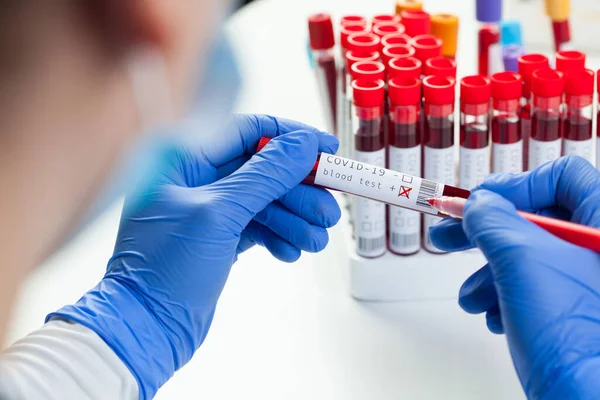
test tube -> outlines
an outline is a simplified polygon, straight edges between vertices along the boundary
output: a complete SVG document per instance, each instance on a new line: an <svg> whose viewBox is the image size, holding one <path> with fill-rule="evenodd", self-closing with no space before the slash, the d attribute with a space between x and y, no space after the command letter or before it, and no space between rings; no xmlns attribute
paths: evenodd
<svg viewBox="0 0 600 400"><path fill-rule="evenodd" d="M454 126L455 80L449 77L428 76L423 81L426 120L423 144L424 148L423 154L424 179L439 182L452 186L456 186L455 167ZM424 218L424 248L428 251L434 253L444 253L433 245L428 234L429 228L438 222L438 218L427 214Z"/></svg>
<svg viewBox="0 0 600 400"><path fill-rule="evenodd" d="M402 22L400 16L393 14L380 14L374 16L371 21L371 24L373 27L379 24L384 23L398 23Z"/></svg>
<svg viewBox="0 0 600 400"><path fill-rule="evenodd" d="M375 81L363 79L359 79L352 82L354 98L356 122L355 137L355 158L358 162L372 165L381 168L385 168L386 155L383 120L384 92L384 80ZM384 204L364 198L358 198L354 202L356 249L358 255L367 258L378 258L386 253L386 209ZM381 183L377 179L377 172L373 169L374 175L372 180L362 179L358 183L379 191Z"/></svg>
<svg viewBox="0 0 600 400"><path fill-rule="evenodd" d="M419 59L423 66L423 74L424 72L424 67L427 61L432 58L440 57L442 54L442 40L430 34L425 34L414 37L411 43L415 50L415 58Z"/></svg>
<svg viewBox="0 0 600 400"><path fill-rule="evenodd" d="M532 91L533 95L532 114L532 127L529 152L529 170L532 170L549 161L553 161L561 156L562 146L560 117L562 97L564 89L564 77L562 72L546 69L542 69L534 72L532 76Z"/></svg>
<svg viewBox="0 0 600 400"><path fill-rule="evenodd" d="M492 131L492 173L519 173L523 171L523 143L521 137L521 126L519 117L520 101L523 89L522 81L520 75L512 72L503 72L492 75L491 79L493 104Z"/></svg>
<svg viewBox="0 0 600 400"><path fill-rule="evenodd" d="M410 45L411 38L404 33L405 34L391 34L387 35L382 38L381 39L381 44L382 48L388 47L389 46L401 44L402 45Z"/></svg>
<svg viewBox="0 0 600 400"><path fill-rule="evenodd" d="M393 34L405 34L405 29L403 25L399 23L381 23L374 26L372 30L373 33L380 37L380 39L388 35Z"/></svg>
<svg viewBox="0 0 600 400"><path fill-rule="evenodd" d="M402 24L405 26L406 32L405 32L408 36L413 37L425 34L429 34L431 29L431 21L430 16L427 12L420 10L406 10L401 12Z"/></svg>
<svg viewBox="0 0 600 400"><path fill-rule="evenodd" d="M483 182L486 176L490 174L489 120L491 93L491 83L488 78L480 76L469 76L461 79L460 90L460 104L461 108L460 121L460 149L459 182L461 188L469 190Z"/></svg>
<svg viewBox="0 0 600 400"><path fill-rule="evenodd" d="M412 78L419 79L421 76L422 65L420 61L413 57L406 58L394 58L389 61L387 70L388 78L402 77L403 78Z"/></svg>
<svg viewBox="0 0 600 400"><path fill-rule="evenodd" d="M457 51L459 24L459 20L457 16L445 13L435 14L431 15L431 34L442 40L442 56L453 59L455 58Z"/></svg>
<svg viewBox="0 0 600 400"><path fill-rule="evenodd" d="M450 77L456 80L457 72L457 65L455 61L451 59L442 56L428 59L425 64L424 69L424 75L427 76L432 76L432 75L444 77Z"/></svg>
<svg viewBox="0 0 600 400"><path fill-rule="evenodd" d="M367 27L368 23L367 19L364 17L360 15L346 15L341 18L340 22L340 26L351 25L361 25L365 27Z"/></svg>
<svg viewBox="0 0 600 400"><path fill-rule="evenodd" d="M595 75L593 71L584 69L583 70L573 71L565 74L565 106L563 110L563 125L562 129L563 141L563 148L562 155L566 156L571 155L578 155L593 163L593 132L592 128L593 114L593 106L594 84Z"/></svg>
<svg viewBox="0 0 600 400"><path fill-rule="evenodd" d="M500 23L502 19L502 0L476 0L476 18L481 24L478 34L478 41L479 45L478 52L478 74L484 76L489 76L493 74L504 70L500 40Z"/></svg>
<svg viewBox="0 0 600 400"><path fill-rule="evenodd" d="M329 132L336 133L337 93L337 71L334 50L335 42L332 22L331 17L327 14L317 14L309 17L308 24L309 29L310 45L313 54L313 58L316 62L316 73L318 85L321 97L325 110L326 126Z"/></svg>
<svg viewBox="0 0 600 400"><path fill-rule="evenodd" d="M349 48L348 40L351 35L356 34L368 34L369 32L365 25L357 24L347 24L340 27L340 47L342 60L345 60L345 55Z"/></svg>
<svg viewBox="0 0 600 400"><path fill-rule="evenodd" d="M518 69L523 82L523 96L521 100L521 106L519 115L521 123L521 135L523 143L523 168L525 171L529 169L529 148L531 133L531 84L533 72L539 69L549 69L549 61L547 57L541 54L527 54L520 57L518 61Z"/></svg>
<svg viewBox="0 0 600 400"><path fill-rule="evenodd" d="M521 25L520 21L503 21L501 28L502 53L505 72L518 72L518 58L524 54Z"/></svg>
<svg viewBox="0 0 600 400"><path fill-rule="evenodd" d="M586 54L579 51L571 50L564 50L556 53L555 63L556 65L556 70L565 73L584 70L586 67Z"/></svg>
<svg viewBox="0 0 600 400"><path fill-rule="evenodd" d="M396 5L396 13L397 15L401 15L402 11L415 11L422 10L423 6L422 2L419 0L397 0Z"/></svg>
<svg viewBox="0 0 600 400"><path fill-rule="evenodd" d="M407 58L415 56L415 50L412 46L408 45L391 45L393 46L388 46L384 48L381 55L384 65L387 66L390 60L396 58Z"/></svg>
<svg viewBox="0 0 600 400"><path fill-rule="evenodd" d="M421 136L418 123L419 119L421 99L421 81L414 77L397 77L389 80L388 89L390 103L389 126L388 169L419 177L421 176ZM421 246L421 218L418 212L412 211L397 207L390 207L388 214L388 226L389 232L388 249L393 253L401 255L410 255L418 252ZM410 193L405 193L406 198L410 198ZM408 188L411 182L406 182Z"/></svg>

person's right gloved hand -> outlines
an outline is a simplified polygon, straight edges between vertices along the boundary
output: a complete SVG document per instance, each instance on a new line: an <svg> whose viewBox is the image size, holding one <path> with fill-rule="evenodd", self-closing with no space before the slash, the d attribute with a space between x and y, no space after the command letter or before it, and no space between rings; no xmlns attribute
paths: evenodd
<svg viewBox="0 0 600 400"><path fill-rule="evenodd" d="M313 168L318 152L336 153L338 141L335 137L300 123L268 116L239 115L224 134L201 144L177 148L157 184L146 192L127 198L114 252L101 283L82 297L76 304L64 307L48 317L71 320L88 327L98 334L129 368L137 380L141 399L152 398L159 387L190 359L207 335L221 293L232 265L240 254L256 244L264 246L274 256L288 263L297 260L302 251L315 252L323 250L328 241L327 229L336 224L340 217L340 210L333 196L324 189L300 184ZM258 154L254 153L262 136L276 137ZM131 204L144 204L141 210ZM249 325L247 329L261 329Z"/></svg>
<svg viewBox="0 0 600 400"><path fill-rule="evenodd" d="M517 209L569 220L578 223L600 228L600 173L590 164L580 157L567 157L544 165L530 173L514 175L493 175L474 191L466 204L463 221L448 218L430 230L435 246L448 251L458 251L476 246L481 249L489 263L466 281L460 291L460 306L470 313L487 313L487 325L492 332L506 334L511 354L522 385L529 399L600 399L600 254L565 242L522 218L516 213Z"/></svg>

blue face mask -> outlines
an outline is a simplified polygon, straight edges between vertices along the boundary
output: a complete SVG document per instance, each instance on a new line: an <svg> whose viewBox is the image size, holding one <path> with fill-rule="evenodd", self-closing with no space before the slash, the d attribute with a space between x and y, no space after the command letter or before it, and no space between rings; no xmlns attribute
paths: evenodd
<svg viewBox="0 0 600 400"><path fill-rule="evenodd" d="M200 137L217 134L227 126L241 83L241 76L230 44L222 33L215 41L207 55L202 78L198 80L197 88L189 112L189 116L181 124L170 128L152 129L143 134L123 156L115 169L108 184L97 198L78 227L72 231L70 238L75 236L88 225L95 221L99 216L126 192L134 194L144 193L155 181L174 147L183 142L193 141ZM143 88L146 80L142 79L138 84L143 89L137 94L141 118L154 112L150 109L143 110L145 98L150 94ZM134 212L145 204L128 204L128 210ZM135 198L144 198L141 196L131 196ZM151 75L147 79L154 79Z"/></svg>

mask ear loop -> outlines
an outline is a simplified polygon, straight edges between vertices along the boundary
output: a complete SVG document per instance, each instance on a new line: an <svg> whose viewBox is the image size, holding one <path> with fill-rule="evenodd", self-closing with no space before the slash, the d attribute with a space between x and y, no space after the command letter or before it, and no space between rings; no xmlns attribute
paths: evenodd
<svg viewBox="0 0 600 400"><path fill-rule="evenodd" d="M157 50L147 47L133 52L126 63L127 72L130 80L134 99L140 120L142 130L146 131L174 120L175 116L175 108L164 57Z"/></svg>

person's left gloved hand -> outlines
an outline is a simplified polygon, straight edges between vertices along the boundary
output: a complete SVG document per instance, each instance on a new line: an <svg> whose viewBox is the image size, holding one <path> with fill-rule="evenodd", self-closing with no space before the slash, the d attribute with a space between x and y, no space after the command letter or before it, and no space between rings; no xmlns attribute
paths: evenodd
<svg viewBox="0 0 600 400"><path fill-rule="evenodd" d="M262 245L280 260L291 262L299 259L301 251L316 252L323 250L329 240L326 229L338 223L341 213L333 196L323 189L299 184L311 171L319 152L336 153L339 143L335 137L299 123L267 116L242 115L236 117L227 134L198 148L181 148L171 157L169 167L150 192L143 194L145 205L141 210L129 213L127 204L140 203L138 199L127 199L114 254L102 282L88 293L75 305L65 307L48 317L69 319L84 325L98 333L126 364L138 381L141 398L152 398L159 387L178 369L189 361L206 336L212 320L216 305L232 265L239 254L256 244ZM252 156L262 136L277 136L258 154Z"/></svg>

